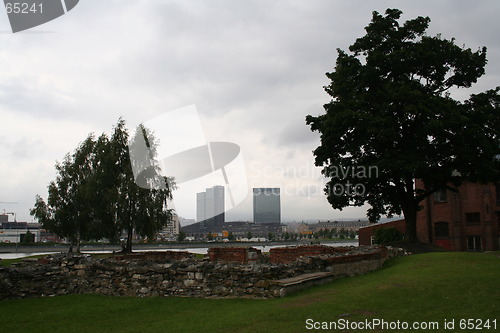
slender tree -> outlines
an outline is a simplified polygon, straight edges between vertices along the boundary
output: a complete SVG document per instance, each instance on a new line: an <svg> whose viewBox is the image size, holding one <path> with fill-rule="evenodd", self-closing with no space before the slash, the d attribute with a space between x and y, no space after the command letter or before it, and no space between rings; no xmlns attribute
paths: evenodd
<svg viewBox="0 0 500 333"><path fill-rule="evenodd" d="M48 189L49 193L47 203L37 194L34 208L30 211L42 224L44 228L55 233L60 237L69 239L71 243L77 245L78 252L81 240L91 240L107 238L112 242L117 242L123 232L128 236L122 251L131 252L134 233L152 239L157 232L172 219L172 210L167 208L168 201L172 199L173 179L159 175L158 163L155 159L158 142L146 128L140 126L130 146L141 139L147 141L147 155L135 160L130 158L129 149L129 137L124 120L120 118L111 137L103 134L96 140L92 134L78 147L72 155L67 155L62 163L56 163L57 179L50 183ZM147 171L138 181L131 170L133 163L148 163Z"/></svg>
<svg viewBox="0 0 500 333"><path fill-rule="evenodd" d="M499 154L499 87L474 96L462 103L449 95L452 88L468 88L483 75L486 62L486 47L476 51L455 45L454 39L446 40L439 35L432 37L425 34L430 21L429 17L420 17L407 21L402 26L398 21L402 12L396 9L388 9L384 16L374 11L371 23L365 28L366 36L357 39L347 52L339 49L335 70L325 75L332 81L324 90L333 98L324 107L326 113L318 116L307 115L306 123L321 134L321 144L314 151L316 165L323 167L322 173L329 179L325 189L329 203L336 209L368 203L371 207L368 211L369 220L376 223L382 215L390 216L403 213L406 221L406 239L416 240L416 218L420 202L437 190L457 186L463 181L493 181L499 178L498 160L494 157ZM421 180L421 186L416 186L416 179Z"/></svg>
<svg viewBox="0 0 500 333"><path fill-rule="evenodd" d="M173 218L172 210L167 208L168 201L172 199L172 192L175 186L173 178L162 176L156 159L159 142L149 130L140 124L136 131L129 145L127 132L123 130L123 126L117 126L113 140L117 150L121 152L118 164L120 165L122 178L118 190L118 205L117 218L122 230L126 230L127 242L122 251L129 253L132 249L132 237L134 233L150 238ZM135 177L133 169L144 170Z"/></svg>

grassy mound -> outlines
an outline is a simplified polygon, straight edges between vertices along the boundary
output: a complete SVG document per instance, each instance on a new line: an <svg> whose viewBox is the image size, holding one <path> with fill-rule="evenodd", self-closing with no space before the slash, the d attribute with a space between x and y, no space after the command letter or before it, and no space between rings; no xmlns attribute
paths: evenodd
<svg viewBox="0 0 500 333"><path fill-rule="evenodd" d="M306 322L337 322L342 321L359 322L375 318L389 322L437 322L440 328L434 332L444 331L444 322L455 320L455 331L467 332L458 328L459 319L497 319L497 330L500 323L500 291L497 286L500 273L500 260L498 256L485 253L460 253L445 252L423 254L391 259L381 270L362 276L341 279L282 299L264 300L229 299L159 298L132 298L89 295L75 295L36 299L0 301L0 323L3 332L225 332L306 332ZM368 331L403 331L395 329L365 330ZM346 331L364 332L362 330L332 330L337 332Z"/></svg>

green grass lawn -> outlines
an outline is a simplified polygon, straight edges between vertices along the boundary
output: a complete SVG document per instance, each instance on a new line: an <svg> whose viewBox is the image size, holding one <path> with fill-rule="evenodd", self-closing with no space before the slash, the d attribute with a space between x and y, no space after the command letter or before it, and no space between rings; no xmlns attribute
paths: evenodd
<svg viewBox="0 0 500 333"><path fill-rule="evenodd" d="M19 332L246 332L310 332L306 328L306 320L336 322L340 320L359 321L370 320L374 318L387 321L437 321L441 328L433 332L444 332L443 322L455 319L455 329L447 332L467 332L458 328L460 319L496 319L497 330L500 330L500 258L498 254L476 253L428 253L392 259L381 270L362 276L342 279L280 299L264 300L229 299L161 298L132 298L89 295L76 295L24 300L8 300L0 302L0 332ZM363 330L335 330L330 332L363 332ZM366 332L401 331L395 330L377 329ZM491 328L483 331L496 332Z"/></svg>
<svg viewBox="0 0 500 333"><path fill-rule="evenodd" d="M27 257L10 259L4 259L0 260L0 266L8 266L12 264L13 263L21 262L23 259L32 258L41 258L47 256L45 255L34 255L36 256L31 256Z"/></svg>

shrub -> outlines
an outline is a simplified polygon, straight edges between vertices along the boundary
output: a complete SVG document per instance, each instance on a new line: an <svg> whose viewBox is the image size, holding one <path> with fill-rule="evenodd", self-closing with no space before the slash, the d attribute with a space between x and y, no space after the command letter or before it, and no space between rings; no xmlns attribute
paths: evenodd
<svg viewBox="0 0 500 333"><path fill-rule="evenodd" d="M389 227L391 228L380 228L375 231L375 237L374 242L377 244L384 244L395 241L399 241L403 239L403 235L399 230L394 227Z"/></svg>

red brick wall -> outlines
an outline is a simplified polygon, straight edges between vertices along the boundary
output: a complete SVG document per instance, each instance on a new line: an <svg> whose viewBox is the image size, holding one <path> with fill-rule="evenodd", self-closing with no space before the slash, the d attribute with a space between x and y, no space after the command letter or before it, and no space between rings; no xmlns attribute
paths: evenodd
<svg viewBox="0 0 500 333"><path fill-rule="evenodd" d="M500 208L496 203L495 184L463 183L455 192L447 190L447 202L435 202L434 197L431 196L422 202L422 208L417 215L417 234L420 241L433 243L439 246L452 250L463 251L467 251L467 236L480 236L482 243L482 250L498 250L500 233L499 222L496 215ZM435 224L439 222L447 222L449 227L449 237L437 237L435 234ZM467 223L466 213L480 213L480 223L475 225L471 225ZM418 181L416 185L421 185Z"/></svg>
<svg viewBox="0 0 500 333"><path fill-rule="evenodd" d="M235 262L245 264L251 261L256 261L257 257L261 256L261 251L257 249L253 248L235 247L222 247L218 248L210 248L208 251L209 259L213 262L218 261ZM252 252L258 255L250 255L251 259L249 261L249 253Z"/></svg>
<svg viewBox="0 0 500 333"><path fill-rule="evenodd" d="M348 252L353 249L341 247L335 247L320 245L314 245L310 246L304 246L290 247L274 248L270 250L270 263L288 263L292 262L298 258L304 256L315 256L327 254L340 253Z"/></svg>

